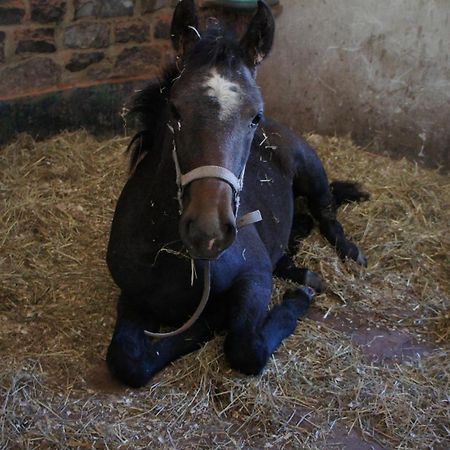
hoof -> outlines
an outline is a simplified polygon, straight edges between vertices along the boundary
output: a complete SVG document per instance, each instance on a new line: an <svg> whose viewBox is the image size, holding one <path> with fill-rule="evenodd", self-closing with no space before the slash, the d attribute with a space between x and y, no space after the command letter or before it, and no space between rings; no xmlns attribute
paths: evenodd
<svg viewBox="0 0 450 450"><path fill-rule="evenodd" d="M358 248L358 255L355 261L358 264L361 266L366 267L368 266L368 260L367 258L361 250L361 249Z"/></svg>
<svg viewBox="0 0 450 450"><path fill-rule="evenodd" d="M285 305L291 312L295 317L296 321L300 319L306 314L310 307L315 295L315 291L309 287L303 287L301 288L287 291L284 295L282 305Z"/></svg>
<svg viewBox="0 0 450 450"><path fill-rule="evenodd" d="M338 250L338 254L343 261L350 259L356 262L359 266L367 267L368 263L368 259L360 248L352 242L348 241L347 248L342 248Z"/></svg>
<svg viewBox="0 0 450 450"><path fill-rule="evenodd" d="M314 272L308 270L305 276L304 283L304 285L310 288L314 289L315 292L319 293L323 292L324 288L324 284L321 279L319 275L318 275Z"/></svg>
<svg viewBox="0 0 450 450"><path fill-rule="evenodd" d="M285 294L284 293L284 298L285 300L290 299L300 300L305 303L309 306L313 300L316 294L315 290L308 286L307 286L296 289L287 290Z"/></svg>
<svg viewBox="0 0 450 450"><path fill-rule="evenodd" d="M311 287L307 286L299 289L299 290L303 292L308 298L310 303L312 302L316 294L316 293Z"/></svg>

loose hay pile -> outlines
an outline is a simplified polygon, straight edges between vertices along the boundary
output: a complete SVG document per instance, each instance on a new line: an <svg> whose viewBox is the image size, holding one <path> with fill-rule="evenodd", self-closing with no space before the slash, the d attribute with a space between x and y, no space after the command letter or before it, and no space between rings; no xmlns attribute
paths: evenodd
<svg viewBox="0 0 450 450"><path fill-rule="evenodd" d="M302 245L296 261L322 274L329 288L317 298L312 312L278 351L261 377L247 378L228 370L221 351L222 338L218 337L200 351L181 359L154 378L148 387L137 391L123 388L110 380L103 361L114 323L117 290L110 279L103 259L115 202L126 177L123 150L128 139L118 138L100 143L82 131L38 143L25 135L0 152L1 251L0 324L1 445L7 448L294 448L449 448L449 406L450 184L448 179L404 161L396 162L360 151L347 139L308 137L325 161L331 179L357 179L373 195L369 203L347 206L339 215L349 235L366 250L370 263L368 270L340 262L333 251L318 234L313 234ZM279 280L274 297L278 297L286 284Z"/></svg>

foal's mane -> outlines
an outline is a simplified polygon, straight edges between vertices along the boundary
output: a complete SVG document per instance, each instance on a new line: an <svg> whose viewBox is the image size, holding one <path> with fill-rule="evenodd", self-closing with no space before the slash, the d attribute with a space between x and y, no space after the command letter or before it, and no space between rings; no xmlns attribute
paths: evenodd
<svg viewBox="0 0 450 450"><path fill-rule="evenodd" d="M159 134L163 131L168 119L167 106L172 86L180 76L184 68L180 69L176 63L172 63L163 72L160 78L152 81L132 99L131 106L128 114L137 118L140 130L135 134L130 143L127 150L130 154L130 172L132 173L140 161L152 148ZM214 24L209 27L196 44L184 57L184 67L200 68L205 67L218 67L230 70L236 69L243 61L244 55L235 32L230 29L224 30L220 25Z"/></svg>

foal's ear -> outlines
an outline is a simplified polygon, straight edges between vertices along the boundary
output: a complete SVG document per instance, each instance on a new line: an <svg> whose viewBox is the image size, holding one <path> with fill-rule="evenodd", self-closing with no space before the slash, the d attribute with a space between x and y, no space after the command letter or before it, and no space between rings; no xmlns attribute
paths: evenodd
<svg viewBox="0 0 450 450"><path fill-rule="evenodd" d="M246 33L241 41L241 45L244 50L248 65L252 67L258 65L269 53L272 47L274 37L275 23L271 10L265 1L259 0L258 3L258 9L249 26Z"/></svg>
<svg viewBox="0 0 450 450"><path fill-rule="evenodd" d="M197 12L194 0L180 0L175 9L171 26L171 37L173 46L178 54L186 54L195 44L200 38L197 28L198 28L198 21Z"/></svg>

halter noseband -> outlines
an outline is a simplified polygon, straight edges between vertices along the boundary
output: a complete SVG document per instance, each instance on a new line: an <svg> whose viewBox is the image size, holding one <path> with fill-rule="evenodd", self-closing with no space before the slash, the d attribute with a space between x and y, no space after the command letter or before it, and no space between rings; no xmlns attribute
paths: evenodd
<svg viewBox="0 0 450 450"><path fill-rule="evenodd" d="M213 165L207 165L198 167L184 174L181 173L177 152L175 137L173 137L173 146L172 155L176 171L176 183L178 188L177 197L179 204L179 214L183 214L183 200L184 188L191 183L196 180L208 178L215 178L223 181L229 184L232 189L234 194L235 212L236 218L240 203L240 194L243 188L243 183L245 172L245 164L242 170L241 174L239 178L232 172L228 169L224 167ZM174 135L174 130L172 126L168 125L170 130Z"/></svg>

